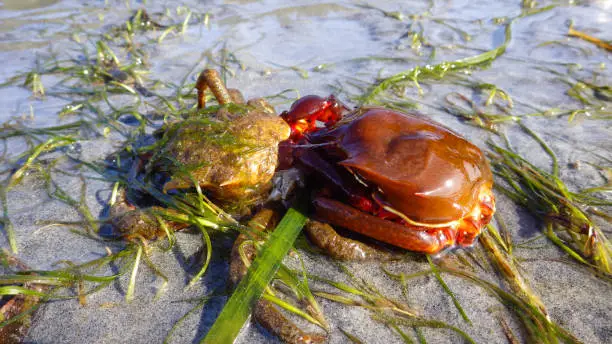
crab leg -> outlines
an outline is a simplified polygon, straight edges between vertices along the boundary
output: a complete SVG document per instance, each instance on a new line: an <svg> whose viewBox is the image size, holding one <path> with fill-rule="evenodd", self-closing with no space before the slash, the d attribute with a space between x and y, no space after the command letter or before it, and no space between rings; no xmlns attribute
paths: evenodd
<svg viewBox="0 0 612 344"><path fill-rule="evenodd" d="M353 240L339 235L329 224L311 220L304 226L304 230L311 242L323 250L332 257L339 260L354 261L362 261L394 258L391 254L375 248L357 240Z"/></svg>
<svg viewBox="0 0 612 344"><path fill-rule="evenodd" d="M110 206L109 213L109 218L112 230L104 234L110 236L114 236L118 235L128 241L135 241L139 239L153 240L157 238L162 238L166 236L166 232L155 215L156 212L170 214L175 214L177 211L170 208L162 208L158 206L153 206L146 208L139 208L132 204L128 201L125 188L119 191L116 201ZM164 219L160 215L159 219L172 231L179 231L189 226L187 224Z"/></svg>
<svg viewBox="0 0 612 344"><path fill-rule="evenodd" d="M286 317L269 301L262 298L255 305L253 311L253 316L258 323L272 333L282 339L283 342L293 344L316 344L326 342L326 336L322 334L305 332L294 323ZM236 286L247 273L248 267L243 260L243 256L247 259L249 263L255 259L256 253L256 248L249 239L246 234L240 234L235 241L231 252L230 269L229 275L231 284ZM253 229L263 232L275 227L279 220L276 212L271 209L265 208L257 213L249 222L249 226Z"/></svg>
<svg viewBox="0 0 612 344"><path fill-rule="evenodd" d="M354 184L353 179L345 177L350 176L345 170L343 171L338 169L333 165L322 157L315 151L307 149L300 149L297 153L297 158L302 164L315 171L316 171L329 182L335 186L347 196L350 198L355 198L360 197L368 201L363 192L361 192ZM340 173L344 172L345 176Z"/></svg>
<svg viewBox="0 0 612 344"><path fill-rule="evenodd" d="M383 242L387 243L413 251L428 253L435 253L455 242L455 234L456 230L453 228L443 229L437 228L436 231L430 232L379 218L365 213L343 203L324 197L316 197L313 202L316 209L316 213L319 218L334 225L341 226L354 231Z"/></svg>
<svg viewBox="0 0 612 344"><path fill-rule="evenodd" d="M232 98L230 94L224 84L219 74L216 70L212 69L206 69L202 71L197 80L195 88L197 89L198 109L201 109L205 107L205 92L208 87L211 90L220 105L228 104L232 102Z"/></svg>
<svg viewBox="0 0 612 344"><path fill-rule="evenodd" d="M11 296L0 299L0 325L0 343L22 343L27 334L35 315L36 306L45 300L43 297L36 294L46 293L50 287L49 285L33 283L33 282L24 282L23 287L36 293L31 295L21 294ZM8 256L4 256L7 269L12 265L16 267L18 271L31 270L27 265L20 261L16 257ZM27 275L34 275L36 274L28 271Z"/></svg>

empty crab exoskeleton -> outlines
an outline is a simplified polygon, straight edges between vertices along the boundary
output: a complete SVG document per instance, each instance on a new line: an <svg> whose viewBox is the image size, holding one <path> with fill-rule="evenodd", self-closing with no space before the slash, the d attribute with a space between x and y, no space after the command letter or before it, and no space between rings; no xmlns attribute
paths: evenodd
<svg viewBox="0 0 612 344"><path fill-rule="evenodd" d="M240 215L253 204L266 198L271 185L271 180L278 163L278 143L288 138L290 131L289 126L275 112L272 106L261 98L251 99L246 103L238 90L226 89L217 71L207 68L200 75L196 84L198 95L198 113L183 120L170 123L156 133L160 140L159 148L150 158L145 167L148 175L162 175L166 181L162 187L164 192L179 189L192 190L197 184L226 209ZM128 239L139 237L150 239L165 235L151 211L156 209L138 209L128 203L126 197L120 197L119 201L111 207L110 212L116 232ZM219 106L205 108L205 92L209 88L216 98ZM173 228L185 228L178 224L170 223Z"/></svg>
<svg viewBox="0 0 612 344"><path fill-rule="evenodd" d="M267 193L271 185L271 180L278 162L278 143L286 139L290 133L288 125L275 113L273 108L262 98L252 99L245 103L238 90L226 89L216 70L206 69L200 76L196 85L198 92L198 108L205 108L204 91L210 87L220 106L218 111L207 116L197 116L169 125L163 135L164 144L161 150L154 156L148 168L157 171L167 171L170 175L170 179L164 186L164 190L190 188L196 183L211 193L214 198L223 201L256 198Z"/></svg>

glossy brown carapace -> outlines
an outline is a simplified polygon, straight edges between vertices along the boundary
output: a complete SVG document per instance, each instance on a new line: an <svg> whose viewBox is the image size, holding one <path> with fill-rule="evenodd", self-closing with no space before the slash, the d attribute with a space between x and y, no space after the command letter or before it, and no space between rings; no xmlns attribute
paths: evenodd
<svg viewBox="0 0 612 344"><path fill-rule="evenodd" d="M495 208L492 192L492 175L488 164L480 149L455 133L439 124L419 116L382 108L361 108L351 112L346 107L328 103L336 101L332 98L323 99L309 96L306 101L323 103L322 109L344 109L335 111L334 125L325 125L316 130L308 129L305 135L292 133L292 137L313 144L315 148L302 148L295 151L298 161L319 172L335 191L316 198L314 203L318 216L324 220L390 244L411 250L432 253L457 244L464 246L472 244L482 229L490 220ZM302 108L317 108L316 104L303 105L304 99L299 107L295 106L283 115L293 129L298 128L292 122L312 123L304 117L320 118L317 114L298 112ZM349 120L341 120L342 115L347 116Z"/></svg>

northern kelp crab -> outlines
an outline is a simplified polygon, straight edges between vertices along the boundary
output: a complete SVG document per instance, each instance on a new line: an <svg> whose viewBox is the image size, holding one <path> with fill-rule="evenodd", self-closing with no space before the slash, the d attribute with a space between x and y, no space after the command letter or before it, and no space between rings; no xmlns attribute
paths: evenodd
<svg viewBox="0 0 612 344"><path fill-rule="evenodd" d="M295 102L289 110L281 115L292 128L290 142L297 148L288 147L294 159L316 173L328 187L314 197L313 203L319 219L392 245L414 251L433 253L454 245L467 246L472 244L484 225L489 222L495 210L495 204L492 192L492 172L482 152L474 145L445 127L419 116L377 107L364 107L351 111L332 97L307 96Z"/></svg>

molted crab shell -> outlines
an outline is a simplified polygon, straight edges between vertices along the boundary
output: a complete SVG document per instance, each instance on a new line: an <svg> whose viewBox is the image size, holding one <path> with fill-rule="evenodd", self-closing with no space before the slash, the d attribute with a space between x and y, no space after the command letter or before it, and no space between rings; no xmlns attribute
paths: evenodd
<svg viewBox="0 0 612 344"><path fill-rule="evenodd" d="M209 190L214 197L221 200L248 198L265 193L270 187L270 181L276 168L278 159L278 143L289 136L289 126L275 114L267 113L251 107L247 112L230 121L218 121L213 118L185 120L170 127L164 135L165 144L157 159L153 161L152 170L165 170L171 175L170 179L164 186L164 190L190 188L197 182L203 188Z"/></svg>

